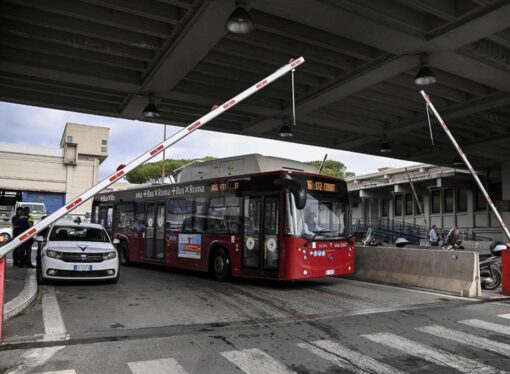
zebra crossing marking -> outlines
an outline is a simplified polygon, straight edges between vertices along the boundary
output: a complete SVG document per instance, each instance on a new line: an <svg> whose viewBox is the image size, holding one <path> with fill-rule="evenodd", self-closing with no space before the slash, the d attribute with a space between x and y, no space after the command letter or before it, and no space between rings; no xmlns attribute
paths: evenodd
<svg viewBox="0 0 510 374"><path fill-rule="evenodd" d="M39 373L35 373L38 374L76 374L76 371L71 369L70 370L52 371L45 372Z"/></svg>
<svg viewBox="0 0 510 374"><path fill-rule="evenodd" d="M474 360L439 349L430 347L426 345L389 333L379 333L377 334L366 334L361 336L375 342L400 351L409 354L438 365L451 367L465 373L481 373L488 374L505 373L502 371Z"/></svg>
<svg viewBox="0 0 510 374"><path fill-rule="evenodd" d="M186 370L173 358L167 358L165 359L149 360L145 361L129 362L128 365L130 369L133 374L169 374L167 373L176 374L188 374Z"/></svg>
<svg viewBox="0 0 510 374"><path fill-rule="evenodd" d="M321 340L310 343L298 343L297 345L301 348L305 349L318 356L333 363L342 368L357 373L374 373L389 374L404 373L395 368L380 362L368 356L352 350L337 343L327 340Z"/></svg>
<svg viewBox="0 0 510 374"><path fill-rule="evenodd" d="M284 365L263 351L257 348L253 348L251 349L247 349L221 352L220 354L229 361L235 364L239 369L248 374L265 374L269 373L274 374L296 374L295 372L290 370Z"/></svg>
<svg viewBox="0 0 510 374"><path fill-rule="evenodd" d="M510 327L508 326L498 324L476 319L471 319L467 320L459 321L458 322L469 326L487 330L490 331L507 335L510 335Z"/></svg>
<svg viewBox="0 0 510 374"><path fill-rule="evenodd" d="M442 338L457 342L471 347L483 349L492 352L509 357L510 357L510 345L467 333L451 329L438 325L432 325L430 326L416 328L416 330L430 334Z"/></svg>
<svg viewBox="0 0 510 374"><path fill-rule="evenodd" d="M504 314L497 316L499 317L507 319L510 319L510 313L508 314Z"/></svg>

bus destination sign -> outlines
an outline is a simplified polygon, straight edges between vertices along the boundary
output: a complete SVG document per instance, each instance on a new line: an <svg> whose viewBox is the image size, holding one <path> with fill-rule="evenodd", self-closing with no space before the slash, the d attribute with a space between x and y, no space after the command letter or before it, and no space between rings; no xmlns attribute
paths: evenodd
<svg viewBox="0 0 510 374"><path fill-rule="evenodd" d="M236 190L239 189L239 184L238 180L233 182L226 182L214 183L210 184L210 191L213 192L224 191L228 189L232 189Z"/></svg>
<svg viewBox="0 0 510 374"><path fill-rule="evenodd" d="M308 180L306 181L307 189L310 190L314 191L333 192L333 193L337 192L337 185L334 183L322 182L320 181Z"/></svg>

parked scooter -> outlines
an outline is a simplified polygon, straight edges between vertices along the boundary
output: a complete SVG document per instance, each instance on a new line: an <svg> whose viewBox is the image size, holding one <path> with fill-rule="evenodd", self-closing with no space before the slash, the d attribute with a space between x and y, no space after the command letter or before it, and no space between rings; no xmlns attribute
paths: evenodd
<svg viewBox="0 0 510 374"><path fill-rule="evenodd" d="M483 289L492 290L496 289L500 286L502 277L501 262L501 251L507 249L506 245L494 242L490 247L491 254L493 255L488 258L480 261L480 284Z"/></svg>
<svg viewBox="0 0 510 374"><path fill-rule="evenodd" d="M462 245L462 240L460 232L458 228L454 227L449 231L449 232L446 237L447 238L443 238L443 242L442 249L445 250L454 251L458 249L465 249Z"/></svg>
<svg viewBox="0 0 510 374"><path fill-rule="evenodd" d="M381 243L376 241L375 236L374 230L370 227L369 227L366 232L365 236L362 240L362 245L365 246L378 246L383 244Z"/></svg>

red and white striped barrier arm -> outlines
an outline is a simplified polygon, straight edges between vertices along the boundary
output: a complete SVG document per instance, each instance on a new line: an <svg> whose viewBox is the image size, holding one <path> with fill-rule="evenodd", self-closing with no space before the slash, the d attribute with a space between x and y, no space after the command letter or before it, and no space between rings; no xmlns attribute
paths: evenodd
<svg viewBox="0 0 510 374"><path fill-rule="evenodd" d="M37 224L15 238L10 242L0 248L0 258L3 257L16 247L35 235L39 232L91 198L113 183L121 178L134 169L152 158L167 148L201 127L216 117L223 113L266 86L294 69L305 62L303 57L290 60L289 63L283 66L273 73L239 94L235 96L167 139L147 152L139 156L124 167L75 198L65 206L59 209Z"/></svg>
<svg viewBox="0 0 510 374"><path fill-rule="evenodd" d="M457 152L471 173L477 184L484 196L491 209L497 218L502 228L509 240L510 240L510 232L493 202L480 180L476 172L467 158L465 154L458 144L432 103L429 97L424 90L419 91L425 100L427 105L432 111L438 120L446 134L450 140L453 144Z"/></svg>

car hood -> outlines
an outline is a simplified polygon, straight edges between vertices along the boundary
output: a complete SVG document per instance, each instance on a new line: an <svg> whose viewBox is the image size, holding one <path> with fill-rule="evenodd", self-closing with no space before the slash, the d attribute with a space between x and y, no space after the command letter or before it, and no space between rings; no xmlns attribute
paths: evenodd
<svg viewBox="0 0 510 374"><path fill-rule="evenodd" d="M112 244L108 242L89 242L85 241L81 242L52 241L47 243L45 247L47 249L52 249L57 251L61 251L81 253L86 253L103 252L113 250L114 248Z"/></svg>

